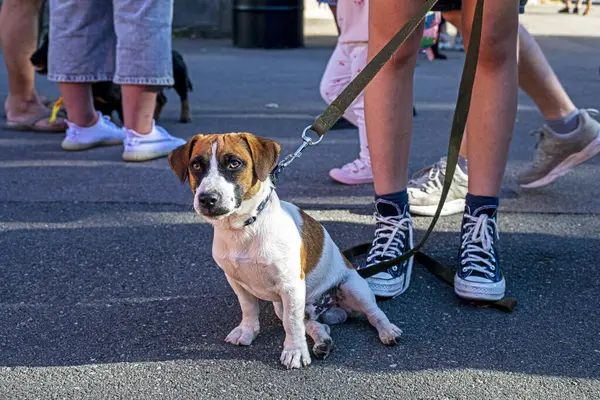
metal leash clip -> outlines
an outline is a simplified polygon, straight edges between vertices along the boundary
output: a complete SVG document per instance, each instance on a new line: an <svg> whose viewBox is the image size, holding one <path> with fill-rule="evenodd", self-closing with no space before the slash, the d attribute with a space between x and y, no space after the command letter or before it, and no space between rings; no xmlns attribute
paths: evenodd
<svg viewBox="0 0 600 400"><path fill-rule="evenodd" d="M280 162L272 173L272 177L275 181L279 174L283 169L291 164L297 158L301 157L302 153L307 147L319 144L322 140L324 136L320 136L318 139L314 140L307 133L312 130L312 126L308 126L303 130L302 135L302 144L292 153L287 156Z"/></svg>

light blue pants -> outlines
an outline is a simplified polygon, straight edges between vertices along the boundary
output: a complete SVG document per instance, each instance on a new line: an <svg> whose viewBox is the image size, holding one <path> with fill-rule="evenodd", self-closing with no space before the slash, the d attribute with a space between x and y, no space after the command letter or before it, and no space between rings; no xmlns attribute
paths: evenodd
<svg viewBox="0 0 600 400"><path fill-rule="evenodd" d="M131 84L161 86L170 86L174 84L173 78L171 50L173 7L173 0L50 0L48 75L49 80L59 82L79 82L112 81L119 84Z"/></svg>

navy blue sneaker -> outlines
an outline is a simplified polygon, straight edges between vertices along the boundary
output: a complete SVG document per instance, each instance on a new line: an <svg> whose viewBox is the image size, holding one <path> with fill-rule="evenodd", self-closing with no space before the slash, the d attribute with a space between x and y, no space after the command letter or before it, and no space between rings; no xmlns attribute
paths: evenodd
<svg viewBox="0 0 600 400"><path fill-rule="evenodd" d="M467 205L463 218L461 234L461 245L459 253L459 267L454 279L455 293L461 298L486 301L500 300L504 297L505 289L505 280L500 269L498 252L495 242L498 238L498 229L496 220L497 208L493 206L483 206L472 212Z"/></svg>
<svg viewBox="0 0 600 400"><path fill-rule="evenodd" d="M366 267L397 257L413 248L413 227L408 204L402 208L391 202L379 198L376 202L376 211L374 215L377 223L374 240L366 260ZM396 266L391 267L385 272L380 272L366 279L372 291L376 296L385 297L394 297L400 295L409 288L413 262L412 258Z"/></svg>

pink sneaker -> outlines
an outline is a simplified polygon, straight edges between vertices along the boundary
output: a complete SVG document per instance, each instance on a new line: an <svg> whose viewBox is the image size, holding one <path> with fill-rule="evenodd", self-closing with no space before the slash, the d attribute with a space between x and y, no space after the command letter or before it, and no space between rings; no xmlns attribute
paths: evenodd
<svg viewBox="0 0 600 400"><path fill-rule="evenodd" d="M358 184L373 183L373 178L371 164L360 159L357 159L345 165L341 168L335 168L329 171L329 176L336 181L344 184L353 185Z"/></svg>

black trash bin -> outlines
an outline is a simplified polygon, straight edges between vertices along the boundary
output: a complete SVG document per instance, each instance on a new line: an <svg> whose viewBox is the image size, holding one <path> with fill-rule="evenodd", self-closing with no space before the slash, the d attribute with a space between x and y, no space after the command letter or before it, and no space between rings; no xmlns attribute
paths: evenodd
<svg viewBox="0 0 600 400"><path fill-rule="evenodd" d="M244 48L295 48L304 46L303 11L303 0L234 0L233 19L233 46Z"/></svg>

